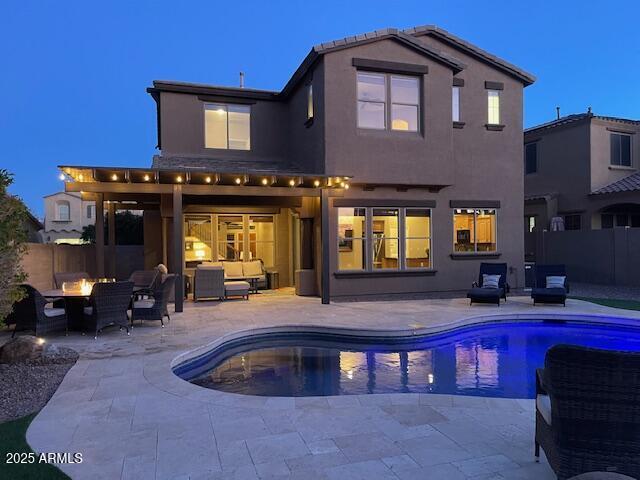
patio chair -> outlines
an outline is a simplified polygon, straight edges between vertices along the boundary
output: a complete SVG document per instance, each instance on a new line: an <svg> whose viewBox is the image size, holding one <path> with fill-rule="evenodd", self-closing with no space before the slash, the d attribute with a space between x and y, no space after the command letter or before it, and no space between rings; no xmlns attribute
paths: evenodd
<svg viewBox="0 0 640 480"><path fill-rule="evenodd" d="M156 286L156 282L160 282L162 280L161 275L158 269L154 269L152 270L137 270L132 272L129 278L129 281L133 282L134 288L134 295L136 299L144 298L150 296Z"/></svg>
<svg viewBox="0 0 640 480"><path fill-rule="evenodd" d="M640 353L605 350L569 345L555 345L547 351L544 368L537 371L536 405L535 456L539 459L540 447L544 450L549 463L559 479L565 479L582 473L594 471L611 471L640 479Z"/></svg>
<svg viewBox="0 0 640 480"><path fill-rule="evenodd" d="M562 304L566 306L567 293L569 292L569 285L567 281L566 269L564 265L535 265L534 270L534 286L531 291L531 298L533 299L534 305L538 303L555 304ZM559 282L554 286L548 283L548 277L559 277L550 280L555 280Z"/></svg>
<svg viewBox="0 0 640 480"><path fill-rule="evenodd" d="M66 312L64 308L52 308L46 307L48 302L40 293L37 289L28 284L24 284L20 287L25 290L26 296L21 300L15 303L11 312L6 320L7 325L15 324L12 336L13 338L18 331L33 331L37 337L51 332L64 330L66 335L68 326Z"/></svg>
<svg viewBox="0 0 640 480"><path fill-rule="evenodd" d="M176 278L176 274L168 274L161 283L157 283L155 287L150 293L149 298L134 300L132 305L131 318L131 326L133 327L134 320L160 320L162 328L164 328L164 322L163 320L165 316L170 320L167 306L169 299L170 292L172 291Z"/></svg>
<svg viewBox="0 0 640 480"><path fill-rule="evenodd" d="M62 284L65 282L74 282L79 281L83 279L89 279L90 277L87 272L60 272L58 273L54 273L54 281L56 289L62 289Z"/></svg>
<svg viewBox="0 0 640 480"><path fill-rule="evenodd" d="M467 296L470 300L470 306L474 303L487 303L500 305L500 299L503 298L506 302L506 294L509 292L510 288L507 282L507 263L481 263L477 282L473 282L472 289L468 291ZM485 275L500 275L496 286L491 286L485 283Z"/></svg>
<svg viewBox="0 0 640 480"><path fill-rule="evenodd" d="M97 339L97 335L105 326L116 325L127 330L127 334L129 334L129 319L127 311L131 302L133 291L133 283L129 281L124 282L96 283L93 287L89 301L89 306L84 308L84 319L86 323L86 328L95 332L94 338Z"/></svg>
<svg viewBox="0 0 640 480"><path fill-rule="evenodd" d="M198 265L195 272L193 290L193 297L195 301L203 299L218 298L219 300L223 300L225 296L225 277L224 268L220 266L212 266Z"/></svg>

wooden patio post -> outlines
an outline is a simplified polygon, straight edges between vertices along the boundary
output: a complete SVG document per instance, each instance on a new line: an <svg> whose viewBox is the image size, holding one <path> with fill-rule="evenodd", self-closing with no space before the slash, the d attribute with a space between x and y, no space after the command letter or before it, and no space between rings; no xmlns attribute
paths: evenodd
<svg viewBox="0 0 640 480"><path fill-rule="evenodd" d="M182 185L173 185L173 192L173 257L172 272L176 274L175 291L175 312L183 312L184 285L183 276L183 242L182 207Z"/></svg>
<svg viewBox="0 0 640 480"><path fill-rule="evenodd" d="M104 277L105 273L104 239L104 216L103 193L96 193L95 197L96 209L95 232L95 243L96 265L96 273L97 277Z"/></svg>
<svg viewBox="0 0 640 480"><path fill-rule="evenodd" d="M116 276L116 247L115 243L116 233L116 222L115 215L116 211L115 207L115 203L110 201L107 205L108 239L108 244L109 260L108 264L109 268L109 276L115 278Z"/></svg>
<svg viewBox="0 0 640 480"><path fill-rule="evenodd" d="M329 224L329 193L328 189L321 189L321 230L322 246L321 250L322 254L321 265L321 292L322 304L330 304L330 247Z"/></svg>

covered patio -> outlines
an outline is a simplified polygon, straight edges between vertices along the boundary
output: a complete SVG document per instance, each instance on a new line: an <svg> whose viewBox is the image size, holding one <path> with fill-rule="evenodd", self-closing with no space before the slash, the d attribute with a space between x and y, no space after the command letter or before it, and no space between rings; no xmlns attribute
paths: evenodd
<svg viewBox="0 0 640 480"><path fill-rule="evenodd" d="M305 284L304 295L319 295L324 303L329 303L329 198L342 196L344 190L349 188L349 177L335 177L260 169L236 171L220 168L214 171L188 167L172 169L75 166L61 165L66 192L80 192L83 198L96 201L96 277L114 276L118 259L115 254L115 228L108 228L108 238L105 242L105 219L114 219L117 209L142 210L144 226L144 265L148 270L161 263L167 265L170 272L178 275L175 291L175 311L181 313L196 266L205 262L260 260L266 273L281 287L294 287L297 282Z"/></svg>

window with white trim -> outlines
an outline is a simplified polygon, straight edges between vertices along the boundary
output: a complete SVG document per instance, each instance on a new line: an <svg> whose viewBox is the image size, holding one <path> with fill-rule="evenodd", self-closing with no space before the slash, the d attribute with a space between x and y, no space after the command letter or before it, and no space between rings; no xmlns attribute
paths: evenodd
<svg viewBox="0 0 640 480"><path fill-rule="evenodd" d="M428 269L432 267L431 258L431 212L430 208L396 207L339 207L338 212L338 271L372 271Z"/></svg>
<svg viewBox="0 0 640 480"><path fill-rule="evenodd" d="M62 200L56 202L56 221L70 221L70 202Z"/></svg>

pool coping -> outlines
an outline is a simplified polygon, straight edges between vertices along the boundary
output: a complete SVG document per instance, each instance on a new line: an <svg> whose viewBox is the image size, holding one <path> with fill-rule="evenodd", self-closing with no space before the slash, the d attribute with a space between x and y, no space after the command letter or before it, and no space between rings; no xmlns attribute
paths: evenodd
<svg viewBox="0 0 640 480"><path fill-rule="evenodd" d="M555 312L523 313L497 313L476 315L442 323L428 327L419 327L411 329L369 329L342 327L331 327L320 325L311 325L289 324L230 332L213 341L181 353L171 360L165 374L170 372L171 376L182 384L179 393L172 389L172 393L200 398L208 402L219 400L221 395L243 399L268 399L327 398L344 397L340 395L312 396L305 397L261 396L239 394L209 389L192 383L179 377L174 370L178 367L205 355L212 355L215 350L223 350L227 344L240 340L249 341L253 338L271 334L301 333L339 335L347 340L351 337L360 338L385 336L398 339L420 337L451 332L464 327L491 324L526 322L561 321L640 328L640 319L632 314L628 316L590 313L561 313ZM443 395L460 396L453 394L440 394L408 392L406 393L383 393L365 394L369 396L374 395ZM166 375L161 375L163 384L166 388ZM210 391L213 395L205 393ZM170 382L173 387L175 382Z"/></svg>

